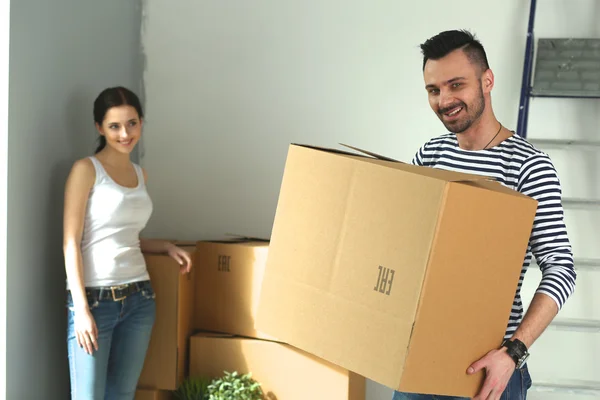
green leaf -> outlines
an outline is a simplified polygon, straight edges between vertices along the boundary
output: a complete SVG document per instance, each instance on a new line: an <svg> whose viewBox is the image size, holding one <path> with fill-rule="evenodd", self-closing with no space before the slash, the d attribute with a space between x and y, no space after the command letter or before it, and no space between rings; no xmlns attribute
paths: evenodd
<svg viewBox="0 0 600 400"><path fill-rule="evenodd" d="M173 392L174 396L177 400L206 400L207 398L210 384L210 380L208 378L200 377L189 377L180 384L177 389Z"/></svg>
<svg viewBox="0 0 600 400"><path fill-rule="evenodd" d="M223 371L223 376L213 379L208 386L206 399L211 400L262 400L263 395L260 383L254 380L251 373L241 374L237 371Z"/></svg>

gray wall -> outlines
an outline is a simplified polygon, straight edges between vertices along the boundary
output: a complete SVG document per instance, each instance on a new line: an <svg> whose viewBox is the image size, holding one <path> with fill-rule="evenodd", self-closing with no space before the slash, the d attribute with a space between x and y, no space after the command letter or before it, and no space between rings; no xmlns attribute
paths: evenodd
<svg viewBox="0 0 600 400"><path fill-rule="evenodd" d="M124 2L117 0L93 1L89 0L67 1L20 0L11 2L9 122L8 209L7 400L69 399L68 388L69 383L65 335L64 281L65 277L62 255L62 212L64 183L73 160L93 153L96 138L92 116L92 102L103 87L121 84L140 91L142 62L140 52L141 0Z"/></svg>

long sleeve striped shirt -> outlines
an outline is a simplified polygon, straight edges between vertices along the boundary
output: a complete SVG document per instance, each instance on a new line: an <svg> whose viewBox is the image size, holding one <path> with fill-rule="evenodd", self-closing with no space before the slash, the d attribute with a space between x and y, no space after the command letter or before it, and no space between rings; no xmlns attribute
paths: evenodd
<svg viewBox="0 0 600 400"><path fill-rule="evenodd" d="M554 300L560 310L567 299L574 291L576 276L574 266L572 248L568 239L561 199L562 193L560 182L556 171L550 158L523 138L515 134L495 147L477 151L460 149L455 134L449 133L430 140L419 149L412 161L416 165L488 176L511 188L537 200L538 206L508 324L505 335L507 339L513 335L523 318L523 306L520 292L526 271L534 257L542 272L542 278L535 293L542 293Z"/></svg>

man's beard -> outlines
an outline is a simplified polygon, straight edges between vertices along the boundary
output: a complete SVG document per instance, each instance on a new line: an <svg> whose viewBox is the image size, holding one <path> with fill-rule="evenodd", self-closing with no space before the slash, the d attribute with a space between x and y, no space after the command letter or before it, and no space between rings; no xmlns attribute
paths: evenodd
<svg viewBox="0 0 600 400"><path fill-rule="evenodd" d="M465 103L462 102L456 103L439 111L439 116L446 129L451 132L457 134L464 132L471 127L473 123L479 119L485 108L485 102L481 84L479 86L479 96L472 106L467 107ZM462 107L467 114L464 119L451 122L444 121L443 116L444 113L457 107Z"/></svg>

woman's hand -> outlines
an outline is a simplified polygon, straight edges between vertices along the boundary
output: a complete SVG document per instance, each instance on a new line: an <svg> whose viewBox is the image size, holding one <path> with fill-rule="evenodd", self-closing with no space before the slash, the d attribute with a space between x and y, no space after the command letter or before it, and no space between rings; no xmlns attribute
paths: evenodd
<svg viewBox="0 0 600 400"><path fill-rule="evenodd" d="M84 349L90 356L94 350L98 351L98 330L95 321L89 308L75 311L74 319L76 339L80 347Z"/></svg>
<svg viewBox="0 0 600 400"><path fill-rule="evenodd" d="M190 254L186 251L180 248L175 245L171 244L168 248L168 255L176 261L180 266L180 271L182 274L189 273L192 267L192 259Z"/></svg>

